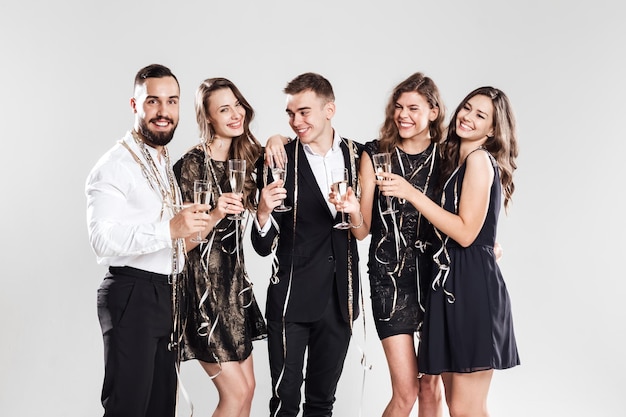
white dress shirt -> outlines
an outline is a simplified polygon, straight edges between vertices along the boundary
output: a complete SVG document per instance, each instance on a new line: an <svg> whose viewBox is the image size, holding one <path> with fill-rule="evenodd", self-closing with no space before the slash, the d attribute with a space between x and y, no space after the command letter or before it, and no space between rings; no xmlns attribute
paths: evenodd
<svg viewBox="0 0 626 417"><path fill-rule="evenodd" d="M163 204L163 198L158 190L152 189L139 164L122 144L118 143L99 159L87 177L85 190L87 198L87 223L90 243L97 257L98 264L109 266L129 266L152 272L171 275L173 246L170 233L169 222L173 215L172 211ZM169 184L164 158L159 158L155 149L146 146L164 180L164 184ZM144 163L149 168L140 149L129 130L123 140ZM183 268L184 257L178 254L179 271Z"/></svg>
<svg viewBox="0 0 626 417"><path fill-rule="evenodd" d="M332 146L325 155L321 155L314 152L308 144L304 144L303 148L308 161L317 182L319 188L328 206L334 218L337 213L335 205L329 202L328 199L333 181L332 172L338 170L343 171L345 164L343 153L340 146L341 142L341 137L333 130L334 133Z"/></svg>

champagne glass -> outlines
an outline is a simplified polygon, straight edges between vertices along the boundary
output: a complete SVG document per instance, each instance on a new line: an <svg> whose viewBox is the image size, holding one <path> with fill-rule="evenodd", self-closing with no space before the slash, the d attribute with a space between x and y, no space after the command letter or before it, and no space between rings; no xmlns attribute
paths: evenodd
<svg viewBox="0 0 626 417"><path fill-rule="evenodd" d="M231 190L234 194L243 195L245 179L246 175L246 161L243 159L232 159L228 161L228 171L229 179ZM228 219L233 220L241 220L245 217L238 213L238 214L228 216Z"/></svg>
<svg viewBox="0 0 626 417"><path fill-rule="evenodd" d="M339 196L339 197L343 203L346 198L348 187L348 181L349 177L347 168L344 168L340 170L333 170L331 176L332 174L332 191ZM341 222L334 225L333 227L339 229L346 229L350 228L350 223L345 221L345 215L343 209L341 211Z"/></svg>
<svg viewBox="0 0 626 417"><path fill-rule="evenodd" d="M392 169L391 164L391 153L379 153L373 155L373 162L376 173L383 172L388 172L390 173ZM392 199L391 195L386 197L387 202L387 206L386 210L381 213L386 214L391 214L397 212L397 210L394 210L392 204ZM384 178L378 175L377 178L378 180L382 180Z"/></svg>
<svg viewBox="0 0 626 417"><path fill-rule="evenodd" d="M210 200L211 192L211 183L206 180L194 180L194 204L209 204ZM206 243L209 241L203 238L201 232L198 232L197 236L191 239L192 242L197 243Z"/></svg>
<svg viewBox="0 0 626 417"><path fill-rule="evenodd" d="M283 167L280 167L275 161L273 157L271 159L271 167L272 177L276 180L281 180L284 182L286 178L287 163L286 159L284 162ZM280 205L274 208L274 211L279 212L288 212L293 208L285 205L283 200Z"/></svg>

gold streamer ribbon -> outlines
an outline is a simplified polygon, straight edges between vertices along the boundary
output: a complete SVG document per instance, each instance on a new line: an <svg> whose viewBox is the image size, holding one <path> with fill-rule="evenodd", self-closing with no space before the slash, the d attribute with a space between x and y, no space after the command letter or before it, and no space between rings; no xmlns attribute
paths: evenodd
<svg viewBox="0 0 626 417"><path fill-rule="evenodd" d="M282 401L278 392L279 387L284 375L286 358L286 324L285 317L292 287L294 266L293 261L295 250L296 221L298 209L298 173L300 140L296 137L294 164L294 176L293 231L292 258L290 269L287 292L283 307L281 323L281 327L283 350L283 365L276 384L274 388L274 396L278 399L279 403L274 414L275 417L280 410L282 405ZM348 245L347 261L348 275L348 311L350 331L351 335L353 334L353 322L354 318L353 305L353 284L351 239L353 238L351 233L347 233ZM356 146L351 139L342 139L348 148L351 172L352 184L355 188L355 195L360 199L360 187L356 167ZM276 253L276 249L278 238L278 234L272 245L273 254L271 283L276 285L279 281L277 274L279 265ZM359 348L362 354L361 361L364 371L368 369L365 352ZM264 166L264 185L267 185L267 168ZM271 221L280 233L278 225L270 215ZM364 394L364 390L365 376L362 385L362 397ZM361 300L363 299L362 290L361 291ZM365 321L363 323L365 332Z"/></svg>
<svg viewBox="0 0 626 417"><path fill-rule="evenodd" d="M449 240L449 236L443 237L440 231L435 227L435 233L441 242L441 247L437 250L433 256L434 261L438 267L438 272L434 278L431 285L432 289L435 290L439 287L444 291L448 303L455 303L455 297L453 293L448 291L445 287L450 271L450 264L451 260L447 248L447 244ZM454 205L457 210L458 208L458 178L456 178L454 184ZM458 171L460 167L457 167L445 183L443 189L447 188L448 184ZM441 199L441 206L443 207L446 201L445 193L443 193ZM440 255L444 254L445 262L440 261Z"/></svg>

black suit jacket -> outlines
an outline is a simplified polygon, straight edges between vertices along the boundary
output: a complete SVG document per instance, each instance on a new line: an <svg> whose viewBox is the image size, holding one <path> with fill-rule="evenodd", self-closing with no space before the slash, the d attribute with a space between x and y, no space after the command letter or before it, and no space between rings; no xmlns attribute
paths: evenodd
<svg viewBox="0 0 626 417"><path fill-rule="evenodd" d="M281 320L286 302L285 320L291 322L312 322L321 318L330 296L337 296L344 320L349 323L348 292L349 285L348 258L350 252L352 275L352 319L359 315L359 260L356 241L349 230L339 230L332 227L340 221L341 212L333 217L326 203L328 196L321 193L301 144L296 140L284 146L289 160L285 187L287 191L286 205L292 206L292 210L285 213L271 213L281 230L273 226L263 238L254 227L251 233L252 244L256 252L264 257L272 253L274 238L278 239L276 253L278 261L278 271L273 271L279 282L269 284L265 316L269 320ZM352 173L347 140L342 139L341 147L344 155L344 162L350 173L350 184L356 191ZM297 204L294 203L295 157L296 148L298 152L298 187ZM357 157L355 167L357 171L363 146L352 141L354 153ZM263 186L263 175L258 175L259 191ZM296 217L294 234L294 212ZM261 167L257 172L263 172Z"/></svg>

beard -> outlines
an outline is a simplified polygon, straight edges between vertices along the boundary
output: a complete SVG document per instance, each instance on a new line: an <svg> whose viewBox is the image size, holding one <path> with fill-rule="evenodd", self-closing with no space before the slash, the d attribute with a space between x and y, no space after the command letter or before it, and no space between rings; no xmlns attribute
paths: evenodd
<svg viewBox="0 0 626 417"><path fill-rule="evenodd" d="M147 144L153 146L165 146L170 143L172 139L177 126L172 119L166 118L164 119L168 121L173 125L172 129L168 132L155 132L151 131L146 123L143 119L139 120L138 132L144 139Z"/></svg>

